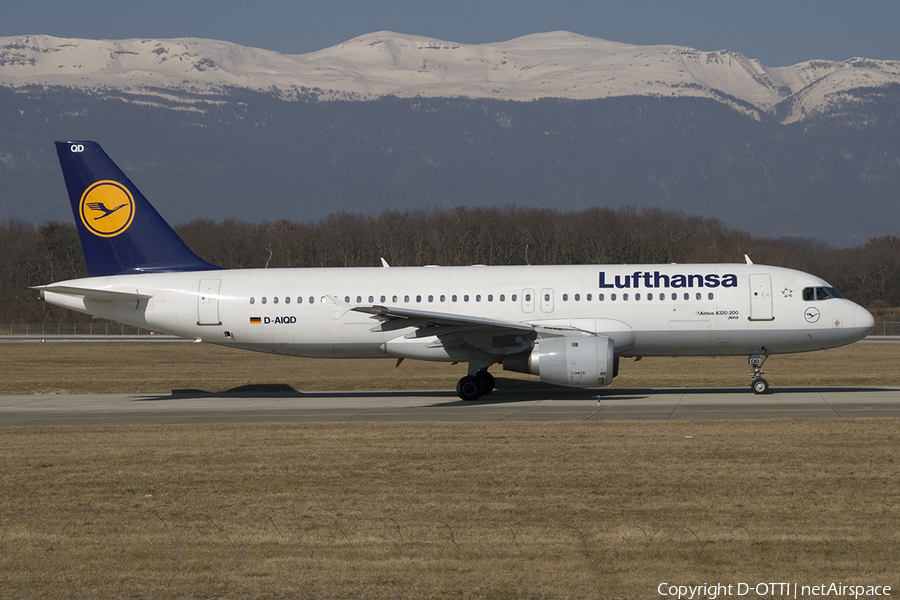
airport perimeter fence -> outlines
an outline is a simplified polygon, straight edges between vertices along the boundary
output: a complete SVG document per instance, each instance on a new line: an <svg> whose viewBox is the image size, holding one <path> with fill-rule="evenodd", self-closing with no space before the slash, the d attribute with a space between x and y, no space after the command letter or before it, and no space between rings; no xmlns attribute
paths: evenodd
<svg viewBox="0 0 900 600"><path fill-rule="evenodd" d="M335 599L459 598L536 599L569 598L597 599L674 598L883 598L900 585L900 547L897 540L877 536L854 540L826 538L789 531L751 531L744 527L701 529L676 525L653 528L556 523L491 523L406 522L387 517L325 517L266 514L234 520L203 513L176 516L157 509L136 509L115 518L92 508L82 508L58 520L44 521L30 514L8 514L0 517L0 597L21 598L284 598ZM852 592L828 593L829 586L854 585ZM693 593L681 586L694 586Z"/></svg>
<svg viewBox="0 0 900 600"><path fill-rule="evenodd" d="M900 322L876 321L876 325L872 335L895 336L900 336Z"/></svg>
<svg viewBox="0 0 900 600"><path fill-rule="evenodd" d="M88 322L55 323L19 324L0 324L0 335L31 336L73 335L122 336L154 335L154 332L148 329L118 323L99 320Z"/></svg>

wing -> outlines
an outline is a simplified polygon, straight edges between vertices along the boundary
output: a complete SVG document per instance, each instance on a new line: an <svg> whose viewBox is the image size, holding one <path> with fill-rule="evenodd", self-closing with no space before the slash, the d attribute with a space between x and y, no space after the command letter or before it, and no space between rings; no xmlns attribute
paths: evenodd
<svg viewBox="0 0 900 600"><path fill-rule="evenodd" d="M519 352L532 346L537 337L551 336L580 335L582 331L571 327L550 327L523 322L499 320L468 315L432 312L405 308L374 305L353 307L353 311L368 314L381 323L372 328L372 332L385 332L413 328L413 332L407 333L404 337L408 339L423 338L434 336L438 338L440 345L449 348L466 345L488 355L501 355Z"/></svg>
<svg viewBox="0 0 900 600"><path fill-rule="evenodd" d="M86 204L90 209L108 214L112 212L110 209L106 208L104 204L100 202L90 202Z"/></svg>

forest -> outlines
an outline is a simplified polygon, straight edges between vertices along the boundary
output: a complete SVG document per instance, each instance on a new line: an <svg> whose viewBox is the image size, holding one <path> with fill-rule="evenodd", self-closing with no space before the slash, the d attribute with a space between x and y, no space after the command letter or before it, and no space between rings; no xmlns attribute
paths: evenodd
<svg viewBox="0 0 900 600"><path fill-rule="evenodd" d="M446 265L605 264L744 262L747 255L756 263L800 269L824 278L844 295L878 313L900 306L900 238L892 236L872 239L856 247L836 248L812 239L754 237L745 232L727 228L719 220L655 208L594 208L573 212L508 206L504 208L470 208L388 211L375 215L337 213L319 221L302 223L286 220L262 222L195 220L176 227L176 231L194 252L207 261L227 268L332 267L380 266L382 257L392 266ZM88 276L74 225L52 222L39 225L9 219L0 223L0 324L82 322L91 318L43 303L31 286Z"/></svg>

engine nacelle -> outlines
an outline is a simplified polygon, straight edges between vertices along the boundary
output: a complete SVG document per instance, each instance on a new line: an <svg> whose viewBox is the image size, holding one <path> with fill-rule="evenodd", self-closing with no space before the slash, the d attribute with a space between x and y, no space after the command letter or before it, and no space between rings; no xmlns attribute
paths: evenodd
<svg viewBox="0 0 900 600"><path fill-rule="evenodd" d="M570 336L539 339L530 353L504 357L503 364L505 370L525 372L540 376L541 381L561 386L585 388L608 386L613 380L615 368L614 340L604 336Z"/></svg>

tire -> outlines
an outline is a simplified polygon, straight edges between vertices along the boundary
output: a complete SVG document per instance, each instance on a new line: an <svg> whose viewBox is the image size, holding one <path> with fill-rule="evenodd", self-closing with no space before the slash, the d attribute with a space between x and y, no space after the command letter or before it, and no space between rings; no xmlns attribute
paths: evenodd
<svg viewBox="0 0 900 600"><path fill-rule="evenodd" d="M477 377L471 376L465 376L458 381L457 388L457 396L464 401L474 401L479 399L484 393L481 381Z"/></svg>
<svg viewBox="0 0 900 600"><path fill-rule="evenodd" d="M495 379L489 372L485 370L486 371L478 371L475 376L481 384L482 390L484 395L490 394L495 388Z"/></svg>
<svg viewBox="0 0 900 600"><path fill-rule="evenodd" d="M755 394L764 394L768 392L769 385L765 379L761 378L757 378L752 382L751 387Z"/></svg>

